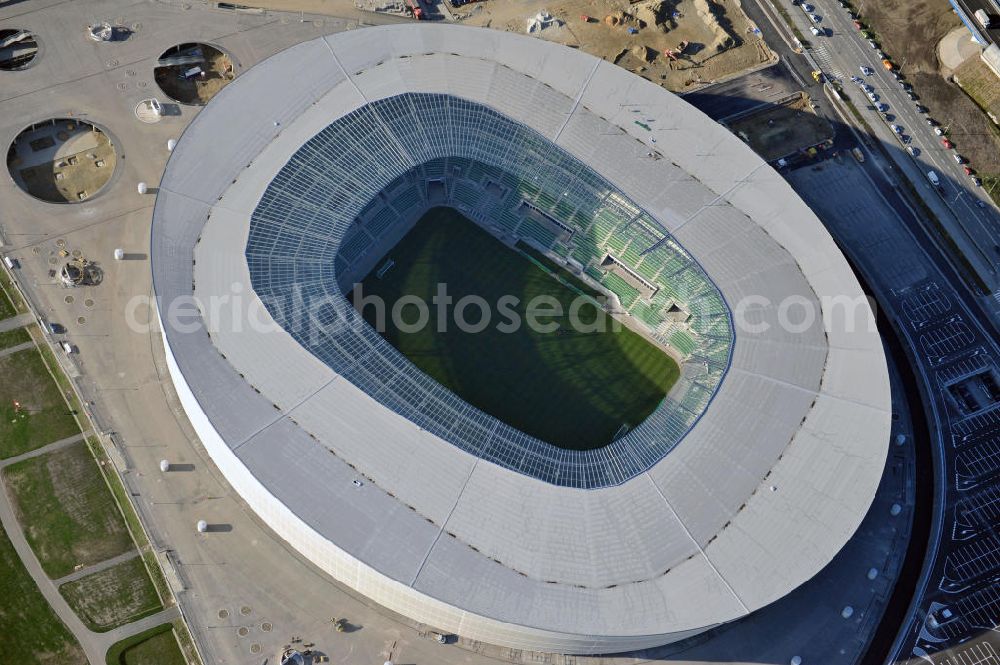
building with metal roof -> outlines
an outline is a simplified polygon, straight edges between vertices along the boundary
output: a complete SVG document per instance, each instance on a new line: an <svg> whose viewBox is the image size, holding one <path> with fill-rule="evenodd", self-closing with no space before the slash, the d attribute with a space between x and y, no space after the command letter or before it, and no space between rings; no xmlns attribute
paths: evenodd
<svg viewBox="0 0 1000 665"><path fill-rule="evenodd" d="M885 355L860 286L830 235L784 180L734 136L676 96L616 66L565 47L505 32L413 23L351 31L303 43L258 64L222 91L190 124L171 156L156 199L152 244L154 280L168 365L185 410L212 459L239 494L275 532L331 576L395 611L440 630L514 648L571 653L621 652L679 640L748 614L786 595L825 567L857 529L875 494L887 454L891 409ZM648 420L601 449L571 452L538 440L476 409L422 373L359 318L344 296L346 284L363 276L426 207L444 201L498 233L522 237L605 285L622 312L682 361L682 378Z"/></svg>

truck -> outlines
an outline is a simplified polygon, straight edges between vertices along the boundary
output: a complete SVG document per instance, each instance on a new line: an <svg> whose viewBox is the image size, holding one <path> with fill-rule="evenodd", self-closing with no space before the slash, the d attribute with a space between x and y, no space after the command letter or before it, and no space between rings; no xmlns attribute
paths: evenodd
<svg viewBox="0 0 1000 665"><path fill-rule="evenodd" d="M991 27L991 19L984 9L979 9L975 11L974 15L976 19L982 27L987 29Z"/></svg>
<svg viewBox="0 0 1000 665"><path fill-rule="evenodd" d="M940 186L940 180L938 176L935 171L932 170L927 172L927 177L930 182L936 187Z"/></svg>

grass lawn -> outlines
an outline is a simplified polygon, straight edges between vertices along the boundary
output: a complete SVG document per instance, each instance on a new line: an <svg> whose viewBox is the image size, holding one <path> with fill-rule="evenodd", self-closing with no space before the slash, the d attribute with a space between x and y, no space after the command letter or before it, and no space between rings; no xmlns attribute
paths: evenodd
<svg viewBox="0 0 1000 665"><path fill-rule="evenodd" d="M137 557L60 586L59 591L80 619L94 632L104 632L160 611L162 606L141 558Z"/></svg>
<svg viewBox="0 0 1000 665"><path fill-rule="evenodd" d="M107 665L188 665L173 633L174 625L167 623L153 628L116 643L109 649L106 658Z"/></svg>
<svg viewBox="0 0 1000 665"><path fill-rule="evenodd" d="M0 350L7 349L23 343L31 341L31 337L26 328L19 328L17 329L0 332Z"/></svg>
<svg viewBox="0 0 1000 665"><path fill-rule="evenodd" d="M389 313L396 300L411 294L423 299L430 309L429 324L415 332L402 332L387 315L383 335L420 369L476 407L525 432L562 448L585 450L607 445L625 424L630 428L639 424L657 407L679 375L677 364L660 349L606 315L591 299L583 298L578 319L590 328L571 327L568 312L579 294L521 254L511 249L451 208L437 208L429 211L386 257L396 263L380 280L375 274L382 263L363 282L363 295L382 297ZM489 304L493 317L482 332L463 332L455 325L455 304L449 307L446 330L437 331L438 309L430 303L439 283L444 283L456 304L465 296L478 295ZM537 317L540 322L556 326L554 331L533 330L527 323L527 303L538 295L557 300L565 315ZM465 310L465 321L475 324L480 320L480 309L472 305ZM417 319L416 307L402 308L403 327ZM368 305L361 313L378 329L376 308ZM506 310L497 303L506 295L516 296L520 301ZM578 280L565 272L560 277L573 286ZM515 314L523 324L505 329Z"/></svg>
<svg viewBox="0 0 1000 665"><path fill-rule="evenodd" d="M990 195L994 202L1000 207L1000 174L981 174L982 185Z"/></svg>
<svg viewBox="0 0 1000 665"><path fill-rule="evenodd" d="M78 433L79 429L57 386L53 381L37 350L29 349L0 358L0 417L0 459L17 455ZM13 403L16 399L21 404L21 411L16 414Z"/></svg>
<svg viewBox="0 0 1000 665"><path fill-rule="evenodd" d="M88 566L121 554L134 547L121 514L85 443L81 441L68 447L14 464L4 469L4 477L26 536L46 573L54 579L68 575L79 565Z"/></svg>
<svg viewBox="0 0 1000 665"><path fill-rule="evenodd" d="M87 665L87 660L81 648L69 631L53 612L22 563L5 532L0 527L0 624L0 664L35 663L43 665Z"/></svg>
<svg viewBox="0 0 1000 665"><path fill-rule="evenodd" d="M9 298L2 288L0 288L0 320L12 317L17 313L14 306Z"/></svg>

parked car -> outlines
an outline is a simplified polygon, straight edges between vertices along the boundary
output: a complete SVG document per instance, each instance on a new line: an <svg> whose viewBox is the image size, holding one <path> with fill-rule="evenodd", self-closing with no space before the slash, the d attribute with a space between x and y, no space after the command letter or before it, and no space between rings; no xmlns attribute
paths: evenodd
<svg viewBox="0 0 1000 665"><path fill-rule="evenodd" d="M887 112L889 110L889 106L887 104L883 103L879 103L876 107L878 111L882 112L883 113Z"/></svg>
<svg viewBox="0 0 1000 665"><path fill-rule="evenodd" d="M948 139L944 137L941 141L941 145L946 149L950 149L954 148L954 144Z"/></svg>
<svg viewBox="0 0 1000 665"><path fill-rule="evenodd" d="M899 125L893 124L891 127L892 131L898 135L901 135L903 132L903 127Z"/></svg>
<svg viewBox="0 0 1000 665"><path fill-rule="evenodd" d="M874 72L875 71L871 68L866 66L860 66L859 68L863 75L867 76L871 76Z"/></svg>
<svg viewBox="0 0 1000 665"><path fill-rule="evenodd" d="M916 108L917 112L923 114L928 113L929 109L927 107L920 104L917 104L915 108Z"/></svg>
<svg viewBox="0 0 1000 665"><path fill-rule="evenodd" d="M961 165L965 163L966 161L964 157L960 154L955 154L953 155L953 159L955 160L957 164Z"/></svg>
<svg viewBox="0 0 1000 665"><path fill-rule="evenodd" d="M933 131L935 135L940 136L938 137L944 136L944 131L942 128L938 126L934 126Z"/></svg>
<svg viewBox="0 0 1000 665"><path fill-rule="evenodd" d="M870 39L868 41L869 46L874 50L878 50L878 45L874 40Z"/></svg>
<svg viewBox="0 0 1000 665"><path fill-rule="evenodd" d="M972 176L974 175L974 171L973 170L970 166L967 165L963 167L964 174L968 176Z"/></svg>
<svg viewBox="0 0 1000 665"><path fill-rule="evenodd" d="M811 25L810 30L811 34L815 36L819 36L822 34L820 30L816 27Z"/></svg>
<svg viewBox="0 0 1000 665"><path fill-rule="evenodd" d="M916 157L920 155L920 149L911 145L906 147L906 150L911 156Z"/></svg>

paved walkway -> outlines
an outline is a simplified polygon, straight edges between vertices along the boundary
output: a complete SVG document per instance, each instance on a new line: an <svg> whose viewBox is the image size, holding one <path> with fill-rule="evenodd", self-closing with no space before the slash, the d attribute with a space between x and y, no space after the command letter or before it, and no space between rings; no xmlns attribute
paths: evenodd
<svg viewBox="0 0 1000 665"><path fill-rule="evenodd" d="M24 327L35 322L35 317L31 314L23 314L1 320L0 321L0 332L5 332Z"/></svg>
<svg viewBox="0 0 1000 665"><path fill-rule="evenodd" d="M58 587L66 583L78 580L91 574L96 573L122 563L129 561L138 557L139 553L138 549L133 549L120 555L105 560L93 565L81 568L59 579L53 580L53 583Z"/></svg>
<svg viewBox="0 0 1000 665"><path fill-rule="evenodd" d="M75 614L58 591L57 587L47 576L25 538L10 501L2 476L0 474L0 522L22 562L51 608L78 640L91 665L100 665L104 663L106 648L101 635L91 632Z"/></svg>
<svg viewBox="0 0 1000 665"><path fill-rule="evenodd" d="M178 608L174 606L166 608L155 614L104 633L93 632L83 624L59 592L59 585L110 567L139 556L137 549L74 572L57 580L51 580L44 571L25 537L12 505L1 473L0 475L0 523L25 567L51 608L73 634L81 646L91 665L104 665L106 652L114 643L153 627L180 617ZM88 431L47 445L27 453L0 461L0 469L15 463L61 449L81 441L92 433Z"/></svg>
<svg viewBox="0 0 1000 665"><path fill-rule="evenodd" d="M0 469L24 460L40 456L66 447L83 440L93 433L88 431L51 443L31 451L12 457L0 460Z"/></svg>
<svg viewBox="0 0 1000 665"><path fill-rule="evenodd" d="M942 38L937 46L937 51L940 62L945 69L952 71L956 69L970 57L978 56L982 49L979 45L972 41L968 29L963 26L958 26Z"/></svg>
<svg viewBox="0 0 1000 665"><path fill-rule="evenodd" d="M0 350L0 358L11 355L15 353L33 348L35 345L33 341L29 341L4 349Z"/></svg>

